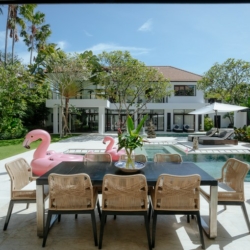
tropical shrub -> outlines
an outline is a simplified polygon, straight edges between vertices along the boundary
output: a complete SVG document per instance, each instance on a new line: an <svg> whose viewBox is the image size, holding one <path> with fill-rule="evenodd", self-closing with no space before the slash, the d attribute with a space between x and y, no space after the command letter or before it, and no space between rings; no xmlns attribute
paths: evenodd
<svg viewBox="0 0 250 250"><path fill-rule="evenodd" d="M204 129L205 131L209 131L214 125L213 126L213 121L210 117L206 116L205 118L204 116Z"/></svg>
<svg viewBox="0 0 250 250"><path fill-rule="evenodd" d="M1 120L0 127L0 138L1 140L12 139L20 138L24 136L27 132L27 129L24 128L22 122L19 118L14 118L8 117L10 118L4 118Z"/></svg>

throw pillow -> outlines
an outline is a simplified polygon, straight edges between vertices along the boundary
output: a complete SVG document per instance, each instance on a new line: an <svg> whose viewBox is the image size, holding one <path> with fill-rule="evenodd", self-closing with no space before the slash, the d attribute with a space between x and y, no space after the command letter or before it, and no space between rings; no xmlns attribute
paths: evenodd
<svg viewBox="0 0 250 250"><path fill-rule="evenodd" d="M185 129L189 129L189 125L185 125Z"/></svg>
<svg viewBox="0 0 250 250"><path fill-rule="evenodd" d="M176 124L174 128L177 129L180 127L177 125Z"/></svg>

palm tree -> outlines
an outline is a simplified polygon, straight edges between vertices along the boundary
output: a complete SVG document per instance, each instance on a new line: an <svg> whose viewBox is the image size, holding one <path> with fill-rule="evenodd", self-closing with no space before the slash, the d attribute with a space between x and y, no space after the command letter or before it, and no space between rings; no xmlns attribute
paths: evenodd
<svg viewBox="0 0 250 250"><path fill-rule="evenodd" d="M42 25L45 21L45 14L39 11L38 11L34 13L34 11L36 7L35 3L34 5L32 5L27 9L21 9L20 12L23 16L24 18L28 20L31 24L28 28L28 30L24 29L22 30L20 36L24 37L24 41L25 43L28 47L28 51L30 51L30 64L32 64L33 55L33 51L36 49L38 51L43 48L46 43L46 41L51 34L50 25L46 24L47 25Z"/></svg>
<svg viewBox="0 0 250 250"><path fill-rule="evenodd" d="M6 28L5 49L5 65L7 62L7 54L8 36L8 30L10 30L10 34L9 35L11 39L12 37L12 63L14 63L14 53L15 41L16 43L19 39L17 27L19 25L23 30L25 27L25 22L19 17L18 16L18 11L20 7L20 5L11 4L9 5L8 6L8 10Z"/></svg>

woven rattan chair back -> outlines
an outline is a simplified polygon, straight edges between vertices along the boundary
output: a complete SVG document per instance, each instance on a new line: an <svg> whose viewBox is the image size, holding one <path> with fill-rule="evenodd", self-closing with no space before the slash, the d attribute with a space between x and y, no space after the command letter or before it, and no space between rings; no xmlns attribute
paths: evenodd
<svg viewBox="0 0 250 250"><path fill-rule="evenodd" d="M21 158L19 158L15 160L5 164L5 166L6 170L10 177L11 183L11 199L36 199L36 191L34 190L20 190L30 183L30 180L32 176L32 170L30 166L25 159Z"/></svg>
<svg viewBox="0 0 250 250"><path fill-rule="evenodd" d="M84 161L95 162L112 162L112 158L110 154L108 153L96 153L88 152L84 157Z"/></svg>
<svg viewBox="0 0 250 250"><path fill-rule="evenodd" d="M147 158L146 155L142 154L136 154L134 155L135 159L136 162L140 162L144 163L147 162ZM121 161L127 160L126 159L126 155L121 155L119 159Z"/></svg>
<svg viewBox="0 0 250 250"><path fill-rule="evenodd" d="M147 196L148 192L148 188L145 176L141 174L134 175L122 176L108 174L104 176L102 190L102 210L123 211L146 211L148 208Z"/></svg>
<svg viewBox="0 0 250 250"><path fill-rule="evenodd" d="M93 197L94 197L94 193L92 184L89 175L83 173L83 174L68 175L50 174L48 178L49 186L49 210L87 210L94 209L95 205Z"/></svg>
<svg viewBox="0 0 250 250"><path fill-rule="evenodd" d="M199 189L201 178L199 175L177 176L163 174L158 177L156 186L153 192L154 197L155 196L153 200L154 202L153 206L155 210L172 210L179 211L177 210L184 211L195 211L199 210L200 206Z"/></svg>
<svg viewBox="0 0 250 250"><path fill-rule="evenodd" d="M183 161L181 155L177 154L168 154L156 153L154 156L154 162L166 162L181 163Z"/></svg>
<svg viewBox="0 0 250 250"><path fill-rule="evenodd" d="M7 230L7 229L10 219L14 205L14 204L19 203L25 203L27 204L26 208L28 209L29 207L29 203L35 203L36 201L36 184L33 180L37 178L32 177L32 170L30 166L26 160L22 158L18 158L13 161L6 163L5 166L6 170L9 175L11 183L11 189L10 187L11 196L11 200L10 200L7 214L3 230ZM48 192L47 188L44 188L44 199L46 200L48 197Z"/></svg>
<svg viewBox="0 0 250 250"><path fill-rule="evenodd" d="M244 180L249 170L249 165L241 161L234 158L229 158L222 168L222 174L220 179L218 179L219 182L223 182L224 183L228 186L232 188L236 192L218 192L218 200L237 201L243 201L245 200L244 193Z"/></svg>

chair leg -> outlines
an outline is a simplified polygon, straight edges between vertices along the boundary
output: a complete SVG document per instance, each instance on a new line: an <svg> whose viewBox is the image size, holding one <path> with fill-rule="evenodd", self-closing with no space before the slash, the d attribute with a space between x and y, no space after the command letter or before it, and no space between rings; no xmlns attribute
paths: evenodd
<svg viewBox="0 0 250 250"><path fill-rule="evenodd" d="M48 211L46 226L44 230L44 235L43 240L42 247L45 247L48 234L50 226L50 223L52 215L51 211Z"/></svg>
<svg viewBox="0 0 250 250"><path fill-rule="evenodd" d="M61 214L58 214L58 222L62 221L61 220Z"/></svg>
<svg viewBox="0 0 250 250"><path fill-rule="evenodd" d="M150 224L150 219L152 210L151 201L149 204L148 217L148 221Z"/></svg>
<svg viewBox="0 0 250 250"><path fill-rule="evenodd" d="M157 218L157 214L154 210L153 213L153 217L152 232L152 248L156 247L155 246L155 240L156 228Z"/></svg>
<svg viewBox="0 0 250 250"><path fill-rule="evenodd" d="M105 225L107 214L106 216L105 212L102 212L101 224L100 228L99 243L99 249L103 248L102 247L102 242L104 230L104 225Z"/></svg>
<svg viewBox="0 0 250 250"><path fill-rule="evenodd" d="M245 219L249 232L250 232L250 224L248 215L244 201L241 206Z"/></svg>
<svg viewBox="0 0 250 250"><path fill-rule="evenodd" d="M78 214L75 214L75 219L79 218L78 217Z"/></svg>
<svg viewBox="0 0 250 250"><path fill-rule="evenodd" d="M202 247L202 249L205 249L205 244L204 240L202 227L201 222L200 213L199 212L196 214L198 226L199 227L200 239Z"/></svg>
<svg viewBox="0 0 250 250"><path fill-rule="evenodd" d="M14 202L12 201L10 201L8 210L4 226L3 230L5 230L3 231L7 230L8 225L12 212L14 204Z"/></svg>
<svg viewBox="0 0 250 250"><path fill-rule="evenodd" d="M97 201L97 207L99 215L100 220L101 220L102 212L101 211L99 199Z"/></svg>
<svg viewBox="0 0 250 250"><path fill-rule="evenodd" d="M97 233L96 220L95 215L95 211L94 209L91 213L92 224L93 232L95 246L98 246Z"/></svg>
<svg viewBox="0 0 250 250"><path fill-rule="evenodd" d="M152 250L152 248L150 236L150 232L149 225L148 216L147 212L144 216L145 223L147 236L148 242L149 250Z"/></svg>
<svg viewBox="0 0 250 250"><path fill-rule="evenodd" d="M190 215L188 213L187 218L187 223L190 223Z"/></svg>
<svg viewBox="0 0 250 250"><path fill-rule="evenodd" d="M29 207L29 203L27 203L26 208L27 210Z"/></svg>

